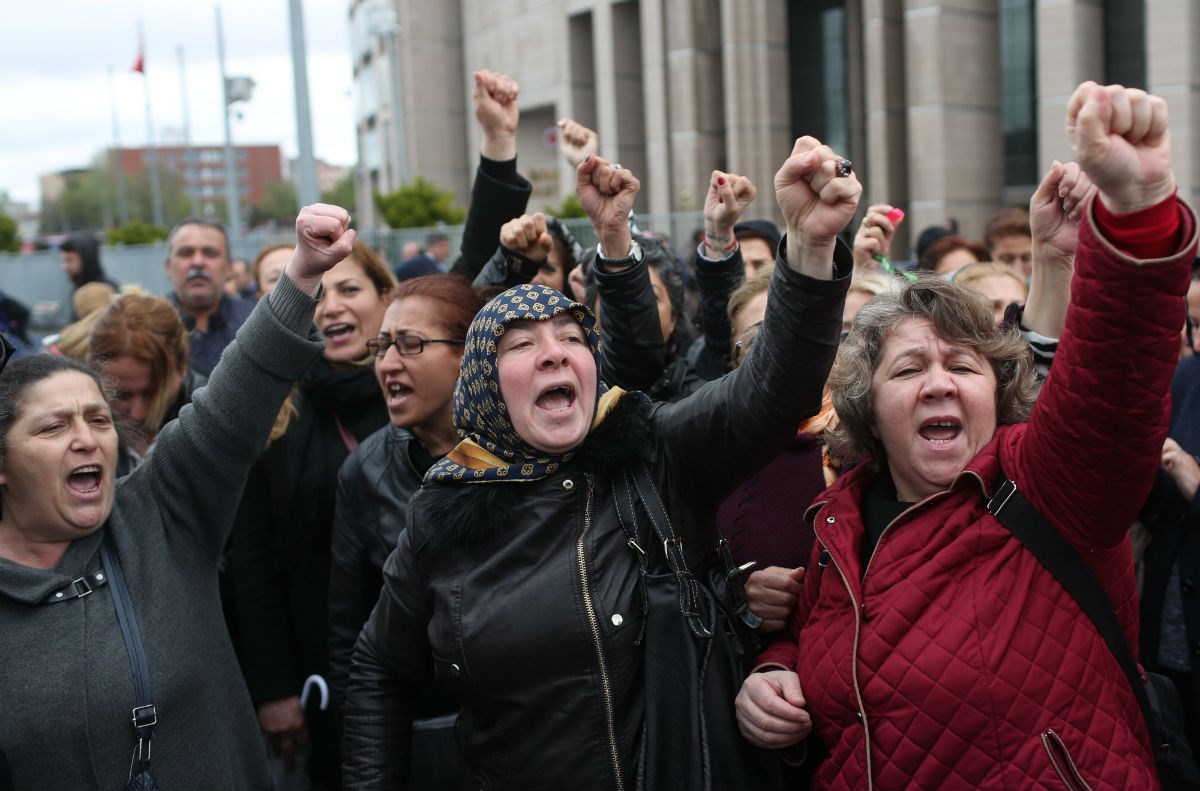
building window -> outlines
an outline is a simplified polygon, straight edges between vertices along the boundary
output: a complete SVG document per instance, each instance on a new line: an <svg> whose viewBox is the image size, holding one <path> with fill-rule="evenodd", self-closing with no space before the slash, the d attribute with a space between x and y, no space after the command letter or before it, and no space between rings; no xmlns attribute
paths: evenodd
<svg viewBox="0 0 1200 791"><path fill-rule="evenodd" d="M792 46L789 53L791 85L792 128L794 136L813 135L837 151L849 151L849 121L848 82L845 60L847 45L846 17L843 0L816 0L815 2L789 3L788 25L791 41L811 42L811 46ZM811 36L814 30L821 32L818 37Z"/></svg>
<svg viewBox="0 0 1200 791"><path fill-rule="evenodd" d="M1104 21L1105 83L1145 89L1147 85L1146 72L1146 29L1144 0L1108 0L1104 4Z"/></svg>
<svg viewBox="0 0 1200 791"><path fill-rule="evenodd" d="M1004 170L1006 187L1038 184L1037 143L1036 71L1034 51L1035 35L1035 17L1033 0L999 0L999 41L1002 99L1001 105L1004 142Z"/></svg>

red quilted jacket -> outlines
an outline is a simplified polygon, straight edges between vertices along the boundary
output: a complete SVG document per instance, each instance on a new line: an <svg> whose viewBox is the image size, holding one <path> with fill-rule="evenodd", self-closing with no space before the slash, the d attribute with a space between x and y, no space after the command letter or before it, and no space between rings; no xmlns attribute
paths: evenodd
<svg viewBox="0 0 1200 791"><path fill-rule="evenodd" d="M861 502L871 478L861 468L833 484L809 509L818 540L791 627L793 639L778 642L758 662L796 669L814 721L814 733L830 754L815 773L815 787L841 789L1150 789L1158 786L1144 721L1123 673L1088 618L1043 567L984 507L1002 469L1081 553L1103 582L1131 644L1137 646L1137 605L1128 530L1152 483L1168 423L1168 392L1184 319L1183 301L1196 244L1196 217L1182 204L1184 250L1170 259L1137 267L1084 223L1068 322L1050 375L1027 424L1002 427L948 489L915 504L886 528L863 574Z"/></svg>

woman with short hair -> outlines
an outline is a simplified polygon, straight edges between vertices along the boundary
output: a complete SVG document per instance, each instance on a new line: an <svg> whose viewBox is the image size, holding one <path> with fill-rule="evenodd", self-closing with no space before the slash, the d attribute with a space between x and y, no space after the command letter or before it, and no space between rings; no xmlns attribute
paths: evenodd
<svg viewBox="0 0 1200 791"><path fill-rule="evenodd" d="M758 746L784 748L813 735L820 742L812 784L821 788L1156 788L1159 784L1148 733L1135 693L1114 656L1077 601L990 510L988 502L1007 479L1073 545L1107 592L1129 644L1137 645L1137 598L1128 530L1152 483L1167 429L1169 393L1191 261L1197 247L1197 217L1175 194L1164 100L1137 90L1084 82L1068 103L1068 131L1080 165L1100 192L1085 205L1069 311L1052 373L1035 401L1032 362L1021 335L996 329L990 305L976 292L930 276L873 299L859 311L829 381L839 422L826 439L859 465L822 494L808 511L818 538L786 639L766 649L737 699L742 734Z"/></svg>

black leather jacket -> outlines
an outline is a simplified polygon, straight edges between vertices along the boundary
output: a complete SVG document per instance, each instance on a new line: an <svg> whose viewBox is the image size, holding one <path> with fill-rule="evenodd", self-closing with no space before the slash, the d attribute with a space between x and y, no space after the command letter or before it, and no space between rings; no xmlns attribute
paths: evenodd
<svg viewBox="0 0 1200 791"><path fill-rule="evenodd" d="M329 594L329 629L330 637L328 682L334 707L339 710L344 697L354 643L378 599L382 583L382 570L407 522L408 503L420 487L423 473L415 467L409 455L409 444L414 438L408 430L387 425L367 437L346 460L338 473L335 514L332 528Z"/></svg>
<svg viewBox="0 0 1200 791"><path fill-rule="evenodd" d="M771 290L772 305L754 350L741 367L678 403L654 403L640 393L627 394L561 470L535 482L425 486L410 505L409 525L385 568L383 592L356 645L345 710L345 786L356 789L403 787L407 779L414 693L436 680L447 684L464 705L458 730L461 752L476 788L632 788L642 712L642 652L637 642L643 618L637 559L615 514L613 477L640 458L649 465L692 564L699 566L715 540L714 514L723 498L747 476L763 466L791 440L801 420L819 411L824 382L836 351L850 266L848 250L840 249L836 281L811 280L779 265Z"/></svg>

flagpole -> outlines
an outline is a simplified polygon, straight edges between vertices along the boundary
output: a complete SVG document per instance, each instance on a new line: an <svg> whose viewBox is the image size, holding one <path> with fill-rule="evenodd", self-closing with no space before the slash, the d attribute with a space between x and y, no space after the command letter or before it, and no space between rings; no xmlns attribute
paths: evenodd
<svg viewBox="0 0 1200 791"><path fill-rule="evenodd" d="M219 68L222 84L225 141L224 146L225 174L225 186L228 221L227 231L230 247L228 252L231 259L242 254L240 247L241 237L241 226L239 214L237 177L231 131L230 108L231 103L229 79L226 75L223 30L220 6L215 6Z"/></svg>
<svg viewBox="0 0 1200 791"><path fill-rule="evenodd" d="M129 217L121 149L114 74L111 64L108 68L113 140L113 152L110 158L110 167L115 184L118 224L123 226L128 223Z"/></svg>
<svg viewBox="0 0 1200 791"><path fill-rule="evenodd" d="M147 132L147 155L146 159L149 170L150 179L153 221L156 226L165 227L162 197L161 172L159 167L157 151L154 140L150 89L144 66L144 34L142 22L139 18L138 24L139 36L139 63L142 67L141 72L143 83Z"/></svg>
<svg viewBox="0 0 1200 791"><path fill-rule="evenodd" d="M184 179L189 200L191 204L190 213L197 216L202 213L199 203L199 190L195 177L196 173L193 161L193 154L190 142L190 119L185 65L184 50L182 45L177 45L177 54L180 82L180 93L182 108L183 142L183 157Z"/></svg>
<svg viewBox="0 0 1200 791"><path fill-rule="evenodd" d="M300 0L289 0L290 24L298 149L297 172L297 186L298 210L306 205L318 202L320 197L317 189L307 71L303 13Z"/></svg>

